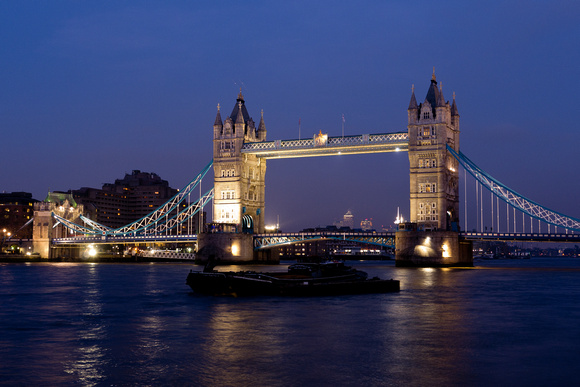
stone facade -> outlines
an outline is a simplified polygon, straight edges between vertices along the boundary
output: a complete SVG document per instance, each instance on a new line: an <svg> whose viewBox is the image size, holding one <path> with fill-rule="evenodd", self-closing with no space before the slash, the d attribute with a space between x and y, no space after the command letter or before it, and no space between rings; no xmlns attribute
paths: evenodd
<svg viewBox="0 0 580 387"><path fill-rule="evenodd" d="M472 242L468 241L460 240L456 231L418 231L415 223L406 223L400 225L399 229L396 233L396 267L403 267L407 266L416 267L442 267L473 266L472 249Z"/></svg>
<svg viewBox="0 0 580 387"><path fill-rule="evenodd" d="M442 86L438 86L434 72L430 86L424 102L418 105L413 90L408 110L409 157L410 165L410 221L418 225L419 230L448 230L458 231L459 217L459 195L458 162L446 149L447 145L459 152L459 116L454 96L451 104L444 100Z"/></svg>
<svg viewBox="0 0 580 387"><path fill-rule="evenodd" d="M53 212L63 218L79 224L81 224L80 217L84 210L83 206L76 203L70 194L53 192L48 194L47 198L42 202L35 203L34 208L33 235L33 251L40 254L40 258L51 258L50 247L53 238L62 238L70 236L69 231L64 225L60 224L55 225L55 221L52 215Z"/></svg>
<svg viewBox="0 0 580 387"><path fill-rule="evenodd" d="M266 130L263 118L263 111L257 130L253 120L248 114L243 96L240 90L236 103L231 114L222 122L219 105L214 127L213 151L214 175L213 223L239 224L239 231L264 233L265 183L266 161L253 155L241 154L242 145L247 142L257 142L266 140Z"/></svg>

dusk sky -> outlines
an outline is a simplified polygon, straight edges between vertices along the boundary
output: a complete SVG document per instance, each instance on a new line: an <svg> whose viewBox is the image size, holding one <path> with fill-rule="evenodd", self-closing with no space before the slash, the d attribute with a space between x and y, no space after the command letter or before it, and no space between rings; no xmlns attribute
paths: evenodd
<svg viewBox="0 0 580 387"><path fill-rule="evenodd" d="M49 191L64 191L85 186L98 188L136 169L156 173L177 189L187 184L212 159L212 132L218 102L222 107L222 118L231 113L241 86L249 113L257 123L263 108L268 140L297 138L300 118L302 139L320 132L341 136L344 113L346 135L406 131L408 106L413 83L418 102L425 100L433 68L449 102L454 91L461 121L461 151L488 173L528 198L566 215L580 218L579 192L580 96L580 3L576 1L279 1L0 1L0 192L25 191L42 201ZM371 217L376 226L392 224L399 206L404 215L409 215L409 165L407 152L383 154L275 160L266 162L266 223L275 223L278 215L284 232L334 223L350 208L357 221ZM203 183L209 189L209 176Z"/></svg>

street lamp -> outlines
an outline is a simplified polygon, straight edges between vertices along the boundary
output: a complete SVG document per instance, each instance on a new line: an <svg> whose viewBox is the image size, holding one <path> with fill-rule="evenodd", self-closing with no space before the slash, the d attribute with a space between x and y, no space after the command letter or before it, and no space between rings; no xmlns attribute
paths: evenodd
<svg viewBox="0 0 580 387"><path fill-rule="evenodd" d="M10 239L11 235L11 233L4 228L2 231L3 232L2 241L0 244L0 253L2 253L2 250L4 246L4 243L6 239Z"/></svg>

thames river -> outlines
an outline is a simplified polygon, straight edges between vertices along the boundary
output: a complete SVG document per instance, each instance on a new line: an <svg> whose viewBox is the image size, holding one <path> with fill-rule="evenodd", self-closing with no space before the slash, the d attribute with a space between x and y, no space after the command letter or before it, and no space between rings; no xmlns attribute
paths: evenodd
<svg viewBox="0 0 580 387"><path fill-rule="evenodd" d="M474 269L428 269L394 268L394 262L347 262L373 276L401 280L401 292L384 294L310 298L249 297L245 298L195 296L185 284L188 271L196 266L185 264L0 263L0 384L12 386L147 386L469 386L560 386L580 385L580 258L535 258L524 260L503 260L477 261ZM244 269L284 270L287 264L273 267L250 267ZM239 269L235 267L218 267L222 270Z"/></svg>

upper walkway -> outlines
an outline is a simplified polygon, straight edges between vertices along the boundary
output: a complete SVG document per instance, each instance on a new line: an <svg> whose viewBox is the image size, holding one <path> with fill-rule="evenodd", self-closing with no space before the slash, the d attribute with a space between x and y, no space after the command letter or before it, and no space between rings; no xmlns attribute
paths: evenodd
<svg viewBox="0 0 580 387"><path fill-rule="evenodd" d="M282 158L290 158L324 156L347 154L386 153L387 152L408 151L408 132L397 132L395 133L373 134L368 134L349 136L329 137L325 134L320 133L312 138L307 139L281 140L260 142L246 143L242 146L241 153L248 154L252 154L265 159Z"/></svg>

